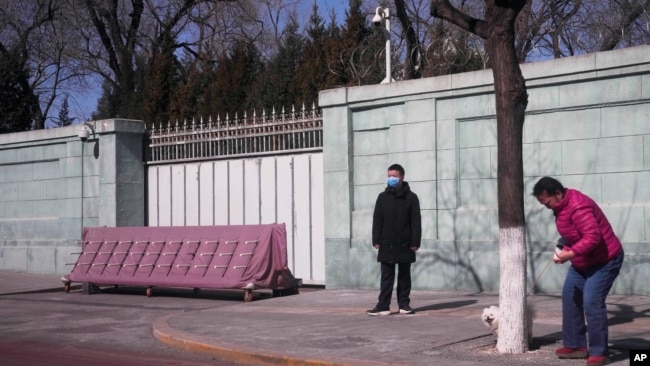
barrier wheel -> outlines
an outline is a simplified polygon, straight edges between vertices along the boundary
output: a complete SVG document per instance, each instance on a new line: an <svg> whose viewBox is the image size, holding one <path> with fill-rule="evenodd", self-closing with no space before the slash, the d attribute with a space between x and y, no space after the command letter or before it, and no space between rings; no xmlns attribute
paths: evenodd
<svg viewBox="0 0 650 366"><path fill-rule="evenodd" d="M253 299L253 294L252 290L245 290L244 293L244 301L247 302L251 302Z"/></svg>
<svg viewBox="0 0 650 366"><path fill-rule="evenodd" d="M149 286L146 290L146 295L147 297L151 297L152 295L152 288L150 287Z"/></svg>
<svg viewBox="0 0 650 366"><path fill-rule="evenodd" d="M67 293L70 291L70 282L66 282L65 284L64 282L64 292Z"/></svg>

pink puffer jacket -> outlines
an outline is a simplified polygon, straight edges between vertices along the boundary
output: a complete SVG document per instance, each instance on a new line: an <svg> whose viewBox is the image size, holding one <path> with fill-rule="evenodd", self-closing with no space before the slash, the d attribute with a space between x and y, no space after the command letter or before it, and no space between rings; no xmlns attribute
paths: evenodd
<svg viewBox="0 0 650 366"><path fill-rule="evenodd" d="M606 263L622 252L622 246L606 217L598 205L589 197L574 189L567 189L564 198L554 210L556 217L557 230L566 242L566 248L570 248L576 255L570 260L574 267L582 270Z"/></svg>

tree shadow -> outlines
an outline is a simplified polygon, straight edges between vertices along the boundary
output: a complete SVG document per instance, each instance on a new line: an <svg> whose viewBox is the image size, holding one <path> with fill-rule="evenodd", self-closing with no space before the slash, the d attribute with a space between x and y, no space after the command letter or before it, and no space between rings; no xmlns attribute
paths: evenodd
<svg viewBox="0 0 650 366"><path fill-rule="evenodd" d="M624 338L611 341L610 352L610 362L614 362L618 361L629 360L630 350L646 350L650 349L650 343L647 339L637 338Z"/></svg>
<svg viewBox="0 0 650 366"><path fill-rule="evenodd" d="M459 277L467 278L467 283L463 288L468 288L472 287L469 283L473 284L475 288L471 290L477 293L482 293L485 289L481 277L470 260L463 259L468 258L471 251L469 247L461 254L461 249L457 241L454 241L451 250L442 249L445 253L434 252L429 256L418 259L423 265L417 267L416 271L424 271L429 268L442 265L451 267L456 275L453 284L453 289L457 291L458 287L457 281ZM415 277L420 272L415 272ZM436 248L438 251L440 248Z"/></svg>
<svg viewBox="0 0 650 366"><path fill-rule="evenodd" d="M435 304L428 305L416 308L415 310L419 312L428 311L433 311L445 309L456 308L477 304L478 300L464 300L462 301L455 301L443 303Z"/></svg>
<svg viewBox="0 0 650 366"><path fill-rule="evenodd" d="M640 311L635 311L633 307L629 305L623 304L608 304L608 314L614 315L608 319L608 323L610 326L619 324L623 324L633 322L635 319L646 318L650 316L650 308ZM616 307L616 310L609 310L610 307Z"/></svg>

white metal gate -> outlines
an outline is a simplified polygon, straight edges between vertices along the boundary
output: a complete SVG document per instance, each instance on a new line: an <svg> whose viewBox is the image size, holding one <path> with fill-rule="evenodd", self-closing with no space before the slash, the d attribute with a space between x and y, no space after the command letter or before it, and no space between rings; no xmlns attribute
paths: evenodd
<svg viewBox="0 0 650 366"><path fill-rule="evenodd" d="M287 228L288 262L293 274L307 284L325 284L322 122L321 114L303 112L258 119L254 115L251 121L239 120L235 124L229 121L179 126L151 131L151 156L148 169L148 226L162 226L228 225L285 223Z"/></svg>

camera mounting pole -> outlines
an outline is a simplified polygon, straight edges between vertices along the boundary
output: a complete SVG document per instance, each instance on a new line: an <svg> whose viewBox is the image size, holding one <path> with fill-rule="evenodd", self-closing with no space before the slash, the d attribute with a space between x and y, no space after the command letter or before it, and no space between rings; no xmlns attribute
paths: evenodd
<svg viewBox="0 0 650 366"><path fill-rule="evenodd" d="M386 47L385 51L386 63L386 77L382 80L381 84L388 83L394 81L391 76L391 56L390 47L391 49L390 38L390 13L388 8L377 7L376 10L375 15L372 20L373 24L376 26L380 26L383 20L385 24L385 28Z"/></svg>

